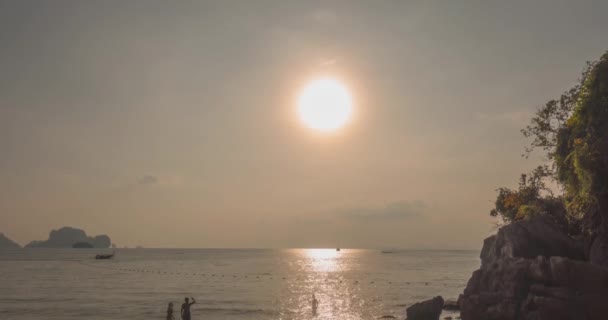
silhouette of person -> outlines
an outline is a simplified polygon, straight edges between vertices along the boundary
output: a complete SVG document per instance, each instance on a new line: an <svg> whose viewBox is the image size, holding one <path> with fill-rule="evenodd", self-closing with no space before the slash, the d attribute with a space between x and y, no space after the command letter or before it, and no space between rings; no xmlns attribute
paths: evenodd
<svg viewBox="0 0 608 320"><path fill-rule="evenodd" d="M314 293L312 295L311 305L312 303L312 311L313 315L316 315L317 313L318 305L318 301Z"/></svg>
<svg viewBox="0 0 608 320"><path fill-rule="evenodd" d="M195 304L196 302L194 298L192 297L191 296L192 302L189 302L189 298L187 297L186 297L184 302L181 307L181 316L182 320L191 320L191 314L190 309L191 305Z"/></svg>
<svg viewBox="0 0 608 320"><path fill-rule="evenodd" d="M173 303L171 301L168 305L167 312L166 320L175 320L173 307Z"/></svg>

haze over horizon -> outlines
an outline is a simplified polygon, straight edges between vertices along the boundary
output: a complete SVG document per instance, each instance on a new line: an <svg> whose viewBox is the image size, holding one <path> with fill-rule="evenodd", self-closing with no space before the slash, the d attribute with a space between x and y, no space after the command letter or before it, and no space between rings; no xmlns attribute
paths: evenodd
<svg viewBox="0 0 608 320"><path fill-rule="evenodd" d="M22 244L47 238L49 230L67 226L82 228L90 235L107 234L120 246L171 247L321 247L478 249L496 221L488 215L498 187L516 185L518 175L540 164L542 158L521 159L526 141L519 132L537 108L570 87L584 66L581 61L596 59L605 51L608 3L593 1L467 1L465 5L439 1L367 2L363 1L217 2L111 1L107 2L56 1L0 1L0 232ZM296 115L297 96L306 84L322 75L339 79L353 96L353 115L348 124L329 134L304 127Z"/></svg>

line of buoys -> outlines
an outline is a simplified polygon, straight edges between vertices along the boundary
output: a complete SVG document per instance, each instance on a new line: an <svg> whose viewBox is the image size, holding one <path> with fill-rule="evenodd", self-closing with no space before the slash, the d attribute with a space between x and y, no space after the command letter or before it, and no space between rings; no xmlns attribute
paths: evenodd
<svg viewBox="0 0 608 320"><path fill-rule="evenodd" d="M190 276L211 277L219 277L223 278L232 276L232 278L248 278L250 275L243 275L231 274L233 275L219 274L193 273L170 272L159 270L153 270L137 268L129 268L117 266L112 266L106 263L100 264L88 263L88 260L74 260L84 266L102 269L110 269L124 272L139 273L144 273L164 275ZM325 281L326 282L333 280L341 284L345 282L350 282L354 284L359 285L361 281L357 280L345 281L344 279L336 278L331 279L326 276ZM265 277L269 279L274 279L273 275L269 273L259 274L254 277L258 279ZM428 286L430 282L424 282L407 282L401 283L407 285L421 285ZM378 282L384 282L390 285L394 282L387 280L385 281L373 280L368 283L374 285ZM303 278L299 276L291 278L282 275L281 280L295 279L302 281ZM442 286L447 287L446 282ZM114 262L110 264L119 264Z"/></svg>

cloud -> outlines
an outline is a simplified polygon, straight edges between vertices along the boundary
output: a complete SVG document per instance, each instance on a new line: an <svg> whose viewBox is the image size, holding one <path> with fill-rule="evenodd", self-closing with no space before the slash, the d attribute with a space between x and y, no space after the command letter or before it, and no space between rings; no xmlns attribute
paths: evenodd
<svg viewBox="0 0 608 320"><path fill-rule="evenodd" d="M340 213L341 217L354 221L364 221L368 222L375 221L392 221L401 220L424 216L427 208L425 204L421 201L406 201L402 202L398 202L390 203L382 207L355 208L344 211Z"/></svg>
<svg viewBox="0 0 608 320"><path fill-rule="evenodd" d="M321 67L326 67L334 65L338 63L338 59L336 58L332 58L330 59L326 59L321 61L320 64Z"/></svg>
<svg viewBox="0 0 608 320"><path fill-rule="evenodd" d="M335 13L331 11L327 10L319 10L313 13L313 19L321 23L335 23L337 19L337 17Z"/></svg>
<svg viewBox="0 0 608 320"><path fill-rule="evenodd" d="M280 237L293 246L298 246L324 248L338 246L358 248L367 248L428 247L430 242L424 237L438 227L434 224L427 205L421 201L400 201L396 202L390 202L383 205L353 206L337 210L333 210L315 214L301 214L290 217L286 227L272 228L281 230ZM436 241L441 238L435 238L431 241Z"/></svg>
<svg viewBox="0 0 608 320"><path fill-rule="evenodd" d="M150 175L144 175L137 180L138 184L145 185L150 185L158 183L158 178L154 176Z"/></svg>

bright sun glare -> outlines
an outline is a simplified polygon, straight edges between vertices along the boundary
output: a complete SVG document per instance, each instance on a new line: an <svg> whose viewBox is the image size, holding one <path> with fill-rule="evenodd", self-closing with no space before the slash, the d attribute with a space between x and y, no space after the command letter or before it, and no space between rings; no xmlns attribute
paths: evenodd
<svg viewBox="0 0 608 320"><path fill-rule="evenodd" d="M347 123L351 116L352 112L352 101L349 92L342 84L335 80L329 79L321 79L312 82L303 89L298 100L298 113L301 120L310 128L322 131L332 131L341 127Z"/></svg>

